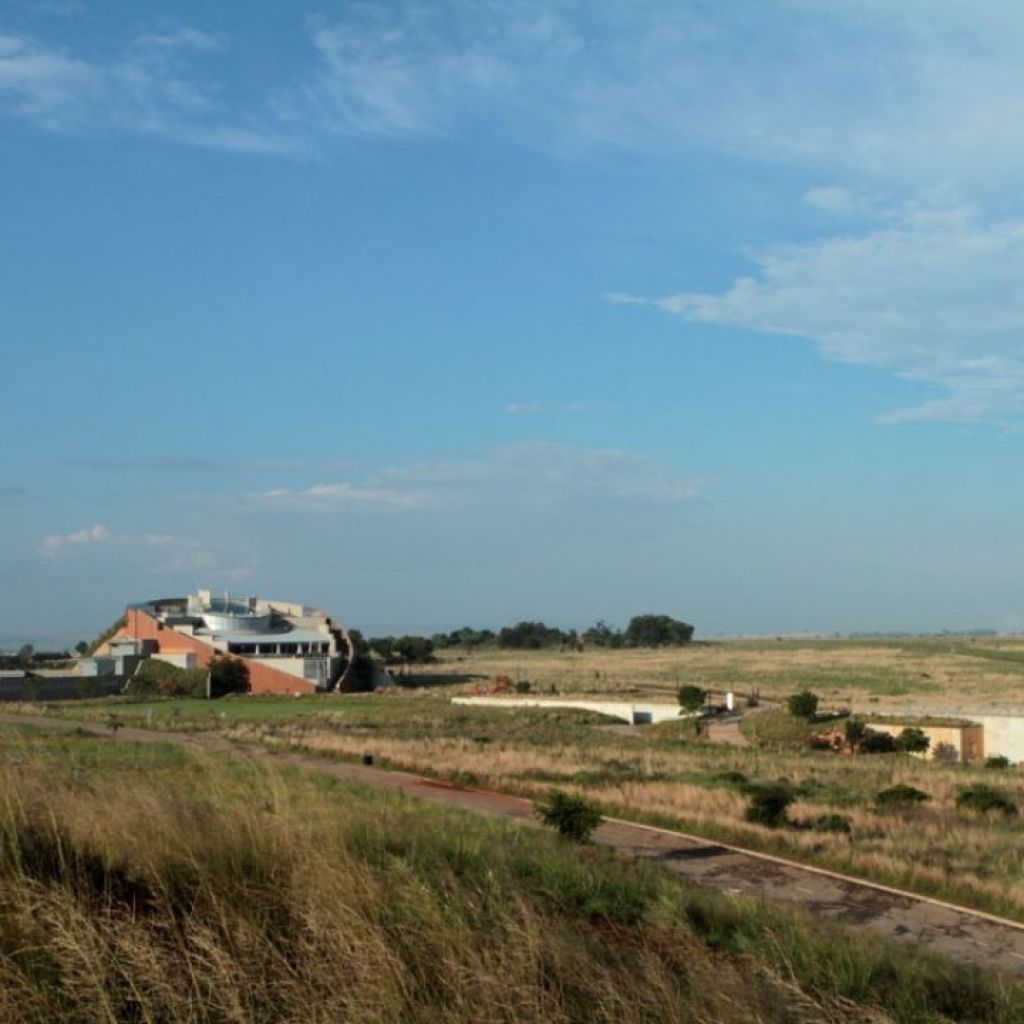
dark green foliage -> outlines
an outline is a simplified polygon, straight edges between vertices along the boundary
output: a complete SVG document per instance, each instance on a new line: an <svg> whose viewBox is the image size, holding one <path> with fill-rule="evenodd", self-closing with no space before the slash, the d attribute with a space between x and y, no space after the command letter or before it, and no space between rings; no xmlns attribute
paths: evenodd
<svg viewBox="0 0 1024 1024"><path fill-rule="evenodd" d="M530 681L526 680L518 680L515 684L515 689L517 693L524 694L529 693L532 687Z"/></svg>
<svg viewBox="0 0 1024 1024"><path fill-rule="evenodd" d="M434 654L435 647L433 639L421 636L405 635L396 638L391 636L371 638L368 643L369 649L376 654L387 664L423 664L435 661Z"/></svg>
<svg viewBox="0 0 1024 1024"><path fill-rule="evenodd" d="M899 750L910 753L922 753L928 750L930 740L923 730L917 727L908 727L903 729L896 739L896 745Z"/></svg>
<svg viewBox="0 0 1024 1024"><path fill-rule="evenodd" d="M898 749L897 740L889 734L868 729L858 747L859 751L866 754L881 754L894 752Z"/></svg>
<svg viewBox="0 0 1024 1024"><path fill-rule="evenodd" d="M617 649L623 647L623 636L622 632L606 624L604 620L600 620L582 634L582 639L591 645L611 649Z"/></svg>
<svg viewBox="0 0 1024 1024"><path fill-rule="evenodd" d="M214 699L230 694L248 693L250 688L248 666L241 659L224 656L219 656L212 660L209 667L209 696Z"/></svg>
<svg viewBox="0 0 1024 1024"><path fill-rule="evenodd" d="M1016 804L1001 790L984 783L979 783L962 789L957 796L955 805L959 808L984 813L996 812L1008 817L1016 815L1017 811Z"/></svg>
<svg viewBox="0 0 1024 1024"><path fill-rule="evenodd" d="M542 622L521 621L514 626L502 628L498 635L498 646L513 649L537 649L558 646L575 641L575 633L566 633L556 628L547 626Z"/></svg>
<svg viewBox="0 0 1024 1024"><path fill-rule="evenodd" d="M206 696L206 669L181 669L171 664L150 657L141 663L134 674L124 686L124 693L139 696L149 695L171 697L193 697L202 698Z"/></svg>
<svg viewBox="0 0 1024 1024"><path fill-rule="evenodd" d="M845 722L844 729L845 737L848 743L852 745L856 745L863 739L867 729L866 725L862 720L855 718L850 718Z"/></svg>
<svg viewBox="0 0 1024 1024"><path fill-rule="evenodd" d="M848 834L852 831L849 817L836 813L830 813L819 816L812 821L811 826L812 831L822 833L837 833Z"/></svg>
<svg viewBox="0 0 1024 1024"><path fill-rule="evenodd" d="M680 687L677 694L678 702L681 708L686 711L697 711L704 707L706 698L706 691L698 686L688 684Z"/></svg>
<svg viewBox="0 0 1024 1024"><path fill-rule="evenodd" d="M560 790L551 790L545 795L535 798L534 803L535 812L545 825L555 829L564 837L579 843L588 843L593 832L601 822L602 815L598 807L593 803L580 796Z"/></svg>
<svg viewBox="0 0 1024 1024"><path fill-rule="evenodd" d="M695 627L689 624L662 614L641 614L631 619L623 635L624 645L628 647L682 646L691 642Z"/></svg>
<svg viewBox="0 0 1024 1024"><path fill-rule="evenodd" d="M794 798L791 788L783 784L763 784L750 788L750 803L746 809L744 816L747 821L773 828L787 824L787 811Z"/></svg>
<svg viewBox="0 0 1024 1024"><path fill-rule="evenodd" d="M812 692L806 689L791 695L787 699L787 708L792 716L809 720L814 718L818 710L819 698Z"/></svg>
<svg viewBox="0 0 1024 1024"><path fill-rule="evenodd" d="M994 755L986 758L985 763L985 767L989 769L1000 770L1004 770L1008 768L1010 764L1009 758L1004 755Z"/></svg>
<svg viewBox="0 0 1024 1024"><path fill-rule="evenodd" d="M903 809L931 799L928 794L910 785L899 784L879 791L876 795L875 800L876 806L880 809Z"/></svg>
<svg viewBox="0 0 1024 1024"><path fill-rule="evenodd" d="M468 627L464 627L447 634L445 643L439 643L439 634L433 637L436 646L440 648L444 646L449 647L461 646L470 649L491 643L496 639L495 633L489 629L478 630Z"/></svg>

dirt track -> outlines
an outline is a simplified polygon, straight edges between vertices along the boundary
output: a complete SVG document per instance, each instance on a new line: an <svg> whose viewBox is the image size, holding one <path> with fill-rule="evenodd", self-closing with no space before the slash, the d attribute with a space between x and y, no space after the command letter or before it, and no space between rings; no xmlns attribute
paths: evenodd
<svg viewBox="0 0 1024 1024"><path fill-rule="evenodd" d="M1024 977L1024 925L775 858L732 848L680 833L610 818L596 832L596 841L622 853L649 860L690 881L729 893L798 905L816 915L856 927L866 927L889 938L942 952L959 962L1000 969ZM467 789L408 773L295 754L278 753L232 743L212 733L174 733L122 728L117 739L142 742L171 741L202 751L266 759L327 773L338 778L532 826L536 825L529 800L489 791ZM100 730L94 725L42 717L0 714L0 722L58 728Z"/></svg>

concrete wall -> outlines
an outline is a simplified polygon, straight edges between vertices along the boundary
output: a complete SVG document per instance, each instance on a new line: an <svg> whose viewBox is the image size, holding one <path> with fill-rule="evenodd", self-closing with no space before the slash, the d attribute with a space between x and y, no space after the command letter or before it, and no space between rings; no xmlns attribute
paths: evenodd
<svg viewBox="0 0 1024 1024"><path fill-rule="evenodd" d="M475 696L452 698L452 704L502 707L510 709L524 708L571 709L590 711L616 718L631 724L648 724L692 716L682 714L678 704L663 704L647 702L635 703L630 702L519 697L513 698Z"/></svg>

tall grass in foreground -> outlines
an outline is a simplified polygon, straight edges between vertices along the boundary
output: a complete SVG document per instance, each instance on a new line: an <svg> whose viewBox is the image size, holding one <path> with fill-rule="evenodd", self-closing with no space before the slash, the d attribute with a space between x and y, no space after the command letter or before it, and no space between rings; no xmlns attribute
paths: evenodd
<svg viewBox="0 0 1024 1024"><path fill-rule="evenodd" d="M985 975L813 925L804 917L688 889L653 869L622 861L601 850L573 848L555 838L356 789L311 774L279 773L243 760L185 760L171 748L161 751L103 739L15 739L10 731L0 734L0 1018L12 1024L61 1021L244 1022L663 1022L974 1021L988 1024L1024 1020L1024 992Z"/></svg>

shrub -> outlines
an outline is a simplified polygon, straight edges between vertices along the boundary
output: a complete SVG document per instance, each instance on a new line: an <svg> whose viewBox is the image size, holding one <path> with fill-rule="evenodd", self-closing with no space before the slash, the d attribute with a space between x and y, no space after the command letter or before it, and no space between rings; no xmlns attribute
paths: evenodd
<svg viewBox="0 0 1024 1024"><path fill-rule="evenodd" d="M681 708L686 711L697 711L704 707L706 696L706 691L700 687L688 684L680 687L677 694L678 702Z"/></svg>
<svg viewBox="0 0 1024 1024"><path fill-rule="evenodd" d="M931 799L928 794L910 785L899 784L878 792L875 797L876 806L880 809L896 809L905 808Z"/></svg>
<svg viewBox="0 0 1024 1024"><path fill-rule="evenodd" d="M983 783L979 783L962 789L958 794L956 800L956 806L960 809L970 810L982 813L997 812L1009 817L1017 813L1016 804L1001 790Z"/></svg>
<svg viewBox="0 0 1024 1024"><path fill-rule="evenodd" d="M1004 755L994 755L986 758L985 763L985 767L989 769L1004 770L1008 768L1010 764L1009 758Z"/></svg>
<svg viewBox="0 0 1024 1024"><path fill-rule="evenodd" d="M212 660L209 666L209 694L211 698L216 698L233 693L248 693L250 688L248 667L241 659L224 656L218 656Z"/></svg>
<svg viewBox="0 0 1024 1024"><path fill-rule="evenodd" d="M864 753L869 754L891 753L897 750L897 740L888 733L878 732L868 729L859 744L859 750Z"/></svg>
<svg viewBox="0 0 1024 1024"><path fill-rule="evenodd" d="M555 829L565 838L580 843L588 843L593 832L601 822L602 816L597 805L580 796L559 790L552 790L534 800L534 811L544 824Z"/></svg>
<svg viewBox="0 0 1024 1024"><path fill-rule="evenodd" d="M902 730L896 740L896 745L899 750L910 753L923 753L929 749L930 740L923 730L917 727L907 727Z"/></svg>
<svg viewBox="0 0 1024 1024"><path fill-rule="evenodd" d="M812 720L817 712L819 698L812 692L806 689L795 694L790 695L787 699L787 707L791 716Z"/></svg>
<svg viewBox="0 0 1024 1024"><path fill-rule="evenodd" d="M852 746L856 745L864 738L867 728L865 724L862 720L855 718L850 718L845 723L844 730L846 741Z"/></svg>
<svg viewBox="0 0 1024 1024"><path fill-rule="evenodd" d="M812 831L820 833L838 833L847 834L851 833L851 824L849 818L837 813L828 813L814 819L811 824Z"/></svg>
<svg viewBox="0 0 1024 1024"><path fill-rule="evenodd" d="M515 684L515 689L517 693L524 694L531 692L531 682L527 680L518 680Z"/></svg>
<svg viewBox="0 0 1024 1024"><path fill-rule="evenodd" d="M767 784L750 788L750 802L744 813L745 820L772 828L779 827L787 823L787 811L794 798L791 789L783 784Z"/></svg>

